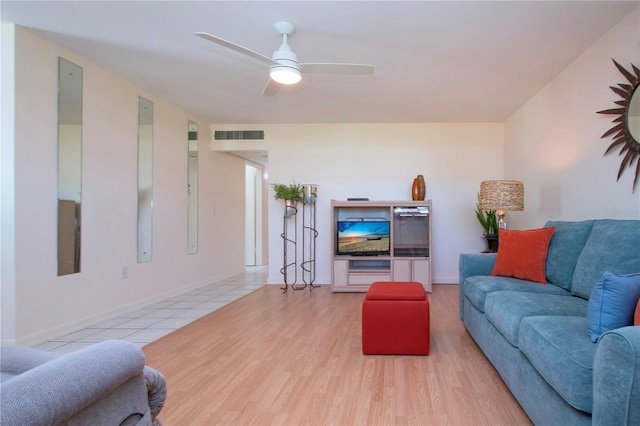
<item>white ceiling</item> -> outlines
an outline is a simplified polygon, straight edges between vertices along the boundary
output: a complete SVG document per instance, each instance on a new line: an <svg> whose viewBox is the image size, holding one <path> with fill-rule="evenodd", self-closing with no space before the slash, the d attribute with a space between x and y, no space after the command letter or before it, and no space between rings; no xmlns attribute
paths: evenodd
<svg viewBox="0 0 640 426"><path fill-rule="evenodd" d="M638 5L640 1L447 1L363 1L231 2L209 1L43 1L0 1L2 21L21 25L141 87L213 123L440 122L502 122L620 20ZM261 96L268 77L268 65L192 35L196 30L211 33L270 57L281 41L272 24L283 19L295 24L298 30L288 41L301 62L343 62L371 64L377 68L374 76L306 75L298 86L285 88L272 98Z"/></svg>

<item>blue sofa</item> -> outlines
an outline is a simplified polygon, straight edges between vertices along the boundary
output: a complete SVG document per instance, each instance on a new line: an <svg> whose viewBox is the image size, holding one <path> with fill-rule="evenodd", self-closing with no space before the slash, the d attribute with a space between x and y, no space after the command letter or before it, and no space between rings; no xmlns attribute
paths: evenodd
<svg viewBox="0 0 640 426"><path fill-rule="evenodd" d="M548 248L546 263L547 285L513 278L490 276L497 254L461 254L459 258L460 288L460 317L469 333L493 365L532 421L538 425L640 425L640 326L623 327L604 333L596 343L592 343L587 327L587 305L592 289L606 271L616 274L631 274L640 272L640 221L602 219L577 222L553 221L544 225L556 227Z"/></svg>

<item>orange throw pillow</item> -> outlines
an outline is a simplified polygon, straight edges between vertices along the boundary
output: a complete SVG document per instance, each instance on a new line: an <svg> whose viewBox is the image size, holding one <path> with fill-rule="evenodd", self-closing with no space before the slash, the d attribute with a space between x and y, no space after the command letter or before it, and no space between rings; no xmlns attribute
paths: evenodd
<svg viewBox="0 0 640 426"><path fill-rule="evenodd" d="M556 227L547 227L524 231L499 229L499 244L496 262L490 275L495 276L503 276L512 277L546 284L546 260L549 244Z"/></svg>
<svg viewBox="0 0 640 426"><path fill-rule="evenodd" d="M640 299L639 299L636 306L634 318L634 325L636 326L640 326Z"/></svg>

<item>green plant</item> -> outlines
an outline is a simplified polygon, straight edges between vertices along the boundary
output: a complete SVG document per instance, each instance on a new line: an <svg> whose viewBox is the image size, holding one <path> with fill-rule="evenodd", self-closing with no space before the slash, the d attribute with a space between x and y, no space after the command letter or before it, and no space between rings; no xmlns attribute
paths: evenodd
<svg viewBox="0 0 640 426"><path fill-rule="evenodd" d="M275 193L275 199L287 199L295 201L303 201L302 185L294 183L287 185L285 184L275 183L271 185Z"/></svg>
<svg viewBox="0 0 640 426"><path fill-rule="evenodd" d="M497 215L495 210L483 211L480 209L479 204L476 204L476 216L484 231L484 235L498 235L498 224Z"/></svg>

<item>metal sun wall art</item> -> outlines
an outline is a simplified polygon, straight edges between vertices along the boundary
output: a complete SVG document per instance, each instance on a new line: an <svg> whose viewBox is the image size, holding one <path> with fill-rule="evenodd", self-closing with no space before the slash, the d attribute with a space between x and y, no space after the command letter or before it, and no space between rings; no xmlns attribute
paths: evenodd
<svg viewBox="0 0 640 426"><path fill-rule="evenodd" d="M612 136L613 140L603 155L606 155L620 147L619 156L623 156L617 176L618 181L626 168L631 168L635 162L636 164L632 190L634 193L640 177L640 125L637 117L629 111L636 110L635 114L637 114L638 104L640 104L640 91L637 90L640 82L640 70L635 65L631 64L633 72L629 71L613 60L616 67L624 76L629 83L619 83L618 86L610 86L611 89L623 99L614 102L621 107L599 111L598 114L609 114L618 116L611 122L615 125L601 136L602 139ZM633 133L632 128L636 130Z"/></svg>

